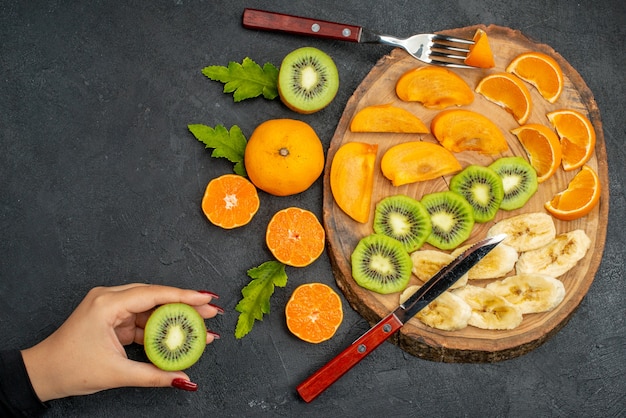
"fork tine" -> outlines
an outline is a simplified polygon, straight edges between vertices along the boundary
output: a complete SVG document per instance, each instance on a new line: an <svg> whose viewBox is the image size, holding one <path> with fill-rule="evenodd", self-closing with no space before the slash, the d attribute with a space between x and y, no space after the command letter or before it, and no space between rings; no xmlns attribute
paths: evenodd
<svg viewBox="0 0 626 418"><path fill-rule="evenodd" d="M469 45L473 45L475 41L466 39L453 37L448 36L439 34L434 34L429 38L433 41L443 41L452 43L456 43Z"/></svg>
<svg viewBox="0 0 626 418"><path fill-rule="evenodd" d="M468 69L474 69L477 67L469 66L464 64L460 64L448 61L442 61L434 59L428 59L427 62L434 65L453 68Z"/></svg>
<svg viewBox="0 0 626 418"><path fill-rule="evenodd" d="M436 34L432 34L429 38L431 42L428 55L428 59L431 64L457 68L474 68L463 63L469 52L469 47L474 44L475 41Z"/></svg>

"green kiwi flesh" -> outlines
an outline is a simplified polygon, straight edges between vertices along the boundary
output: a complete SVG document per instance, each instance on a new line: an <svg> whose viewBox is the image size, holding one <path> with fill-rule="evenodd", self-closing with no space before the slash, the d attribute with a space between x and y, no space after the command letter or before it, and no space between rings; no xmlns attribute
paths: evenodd
<svg viewBox="0 0 626 418"><path fill-rule="evenodd" d="M457 193L452 191L445 191L427 194L422 197L421 202L426 208L431 218L432 230L426 242L435 247L444 250L454 249L469 238L474 225L473 210L471 205L466 201L464 197Z"/></svg>
<svg viewBox="0 0 626 418"><path fill-rule="evenodd" d="M504 193L503 199L500 205L501 209L509 211L523 207L526 203L534 194L537 190L538 184L536 170L523 158L518 156L516 157L504 157L497 160L488 167L498 174L502 180Z"/></svg>
<svg viewBox="0 0 626 418"><path fill-rule="evenodd" d="M399 241L385 235L374 233L363 238L359 241L351 256L352 272L353 278L359 286L377 293L384 294L396 293L405 289L409 282L412 268L412 261L410 255Z"/></svg>
<svg viewBox="0 0 626 418"><path fill-rule="evenodd" d="M376 206L373 226L374 232L383 234L394 238L402 243L406 251L411 252L415 251L423 245L431 231L431 226L430 217L424 206L417 200L405 195L395 195L382 199Z"/></svg>
<svg viewBox="0 0 626 418"><path fill-rule="evenodd" d="M206 347L206 328L203 317L192 307L183 303L170 303L158 307L150 316L144 329L144 349L149 360L160 369L168 371L177 371L187 369L198 361Z"/></svg>
<svg viewBox="0 0 626 418"><path fill-rule="evenodd" d="M278 80L278 91L282 102L291 109L299 113L308 114L316 112L322 109L332 102L338 90L339 84L339 77L337 68L332 58L321 50L311 47L304 47L295 50L285 56L279 69Z"/></svg>
<svg viewBox="0 0 626 418"><path fill-rule="evenodd" d="M450 190L459 193L469 202L472 207L475 222L482 223L488 222L494 218L500 206L504 196L504 191L502 179L497 173L490 168L478 165L470 165L457 174L451 179L450 186Z"/></svg>

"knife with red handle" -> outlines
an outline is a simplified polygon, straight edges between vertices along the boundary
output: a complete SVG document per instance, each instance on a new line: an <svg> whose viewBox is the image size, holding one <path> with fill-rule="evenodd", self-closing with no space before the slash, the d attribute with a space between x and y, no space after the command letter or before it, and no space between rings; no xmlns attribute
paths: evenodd
<svg viewBox="0 0 626 418"><path fill-rule="evenodd" d="M507 237L504 233L480 241L470 247L449 264L443 268L395 310L385 317L328 363L297 386L297 390L304 401L310 402L318 396L365 357L397 331L412 317L434 300L451 286L502 241Z"/></svg>

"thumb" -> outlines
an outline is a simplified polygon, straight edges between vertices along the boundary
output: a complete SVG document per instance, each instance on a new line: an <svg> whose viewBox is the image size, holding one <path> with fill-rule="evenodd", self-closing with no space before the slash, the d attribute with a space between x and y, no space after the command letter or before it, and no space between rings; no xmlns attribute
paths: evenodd
<svg viewBox="0 0 626 418"><path fill-rule="evenodd" d="M197 390L197 384L191 382L188 375L181 371L164 371L150 363L129 360L124 369L124 373L125 379L124 386L145 387L173 387L189 391L193 391Z"/></svg>

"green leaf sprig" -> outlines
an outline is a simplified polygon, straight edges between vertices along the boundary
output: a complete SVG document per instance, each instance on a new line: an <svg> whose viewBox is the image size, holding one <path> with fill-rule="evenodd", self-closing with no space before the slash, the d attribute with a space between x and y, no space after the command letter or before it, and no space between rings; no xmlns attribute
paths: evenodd
<svg viewBox="0 0 626 418"><path fill-rule="evenodd" d="M223 93L233 93L233 100L237 102L262 95L265 99L272 100L278 96L278 68L271 63L267 63L262 67L248 57L245 57L241 64L233 61L229 62L228 67L215 65L206 67L202 69L202 73L211 80L218 81L224 83Z"/></svg>
<svg viewBox="0 0 626 418"><path fill-rule="evenodd" d="M234 163L234 172L240 175L247 176L244 164L244 154L247 141L241 130L237 125L233 125L229 131L222 125L218 125L214 128L201 124L189 124L188 129L200 142L204 143L206 148L213 148L212 157L221 158L225 158Z"/></svg>
<svg viewBox="0 0 626 418"><path fill-rule="evenodd" d="M285 270L285 265L277 261L269 261L247 271L247 275L253 279L241 291L243 297L236 306L235 309L240 313L235 331L235 337L238 339L242 338L252 330L255 320L261 321L263 318L263 314L269 314L270 310L270 298L274 292L275 286L281 287L285 287L287 282L287 276Z"/></svg>

